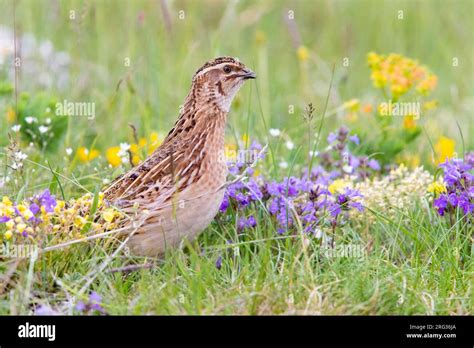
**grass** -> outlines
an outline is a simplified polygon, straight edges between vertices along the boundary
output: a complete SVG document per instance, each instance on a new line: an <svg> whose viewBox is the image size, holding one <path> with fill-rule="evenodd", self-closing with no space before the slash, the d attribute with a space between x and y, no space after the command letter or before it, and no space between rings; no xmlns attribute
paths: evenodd
<svg viewBox="0 0 474 348"><path fill-rule="evenodd" d="M298 1L252 2L178 1L168 4L171 27L167 29L159 2L143 1L68 1L48 3L30 0L17 2L16 19L19 30L33 33L38 39L51 40L56 50L66 51L71 57L70 80L65 88L47 90L59 99L95 102L97 116L93 121L68 117L65 135L57 150L31 154L25 174L0 192L15 197L26 197L50 186L55 194L73 198L102 186L104 177L112 178L122 171L109 169L103 162L86 164L63 158L66 147L94 146L103 153L106 148L133 139L128 123L134 123L141 137L156 129L164 135L174 122L195 70L211 57L225 54L237 56L259 74L256 83L243 88L233 106L229 122L228 138L248 137L267 140L269 128L279 128L296 143L297 151L287 151L282 142L271 142L266 165L267 175L276 179L297 173L306 165L307 129L302 116L306 105L311 101L316 107L316 131L328 99L327 112L334 115L323 120L323 136L348 121L342 113L333 113L344 101L354 98L374 100L365 57L369 51L384 53L396 52L418 59L439 76L439 85L433 96L441 106L428 118L421 120L425 132L403 152L420 155L422 164L432 169L430 139L436 141L442 134L455 139L457 151L474 149L471 109L474 92L472 43L474 39L472 1L453 1L447 9L442 1ZM416 210L398 213L390 220L383 211L365 213L375 215L377 222L343 226L337 233L337 242L361 245L364 251L362 257L328 257L325 250L302 234L279 236L265 210L256 206L257 228L240 236L236 231L237 217L232 214L216 219L194 243L169 252L163 260L147 260L122 253L112 258L110 248L101 242L75 245L42 255L36 260L23 260L0 295L0 314L31 314L34 305L47 304L73 314L73 304L93 289L102 296L108 314L356 314L361 315L472 314L473 303L472 226L463 225L460 218L452 225L419 203ZM293 10L301 41L311 52L308 62L299 61L296 54L297 39L292 37L282 16ZM0 0L0 25L12 26L13 1ZM348 125L358 133L374 137L379 131L361 119ZM6 134L10 126L2 116L0 145L8 145ZM19 89L35 95L42 91L25 81L20 81ZM132 264L151 266L134 272L110 272ZM0 275L7 276L13 260L0 260ZM13 103L11 98L0 98L0 113ZM280 170L279 161L288 161L291 169ZM256 41L257 32L264 32L265 42ZM452 67L453 57L459 58L460 66ZM349 57L349 67L341 65L344 57ZM215 266L219 256L223 260L220 270ZM128 57L131 63L130 67L123 65ZM106 262L104 272L96 272ZM333 86L327 97L331 79ZM400 9L404 18L398 19Z"/></svg>

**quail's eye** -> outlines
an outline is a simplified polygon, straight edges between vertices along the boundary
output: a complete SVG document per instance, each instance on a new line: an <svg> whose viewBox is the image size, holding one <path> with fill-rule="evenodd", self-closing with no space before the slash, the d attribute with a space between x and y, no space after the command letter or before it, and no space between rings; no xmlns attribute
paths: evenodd
<svg viewBox="0 0 474 348"><path fill-rule="evenodd" d="M231 67L229 65L225 65L227 66L224 66L223 71L228 74L229 73L232 71Z"/></svg>

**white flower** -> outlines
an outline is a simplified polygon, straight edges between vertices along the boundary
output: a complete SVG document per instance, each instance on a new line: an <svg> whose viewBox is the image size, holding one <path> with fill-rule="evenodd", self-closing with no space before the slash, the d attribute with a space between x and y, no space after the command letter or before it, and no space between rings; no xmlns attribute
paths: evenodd
<svg viewBox="0 0 474 348"><path fill-rule="evenodd" d="M126 143L120 143L120 149L117 154L118 156L122 158L122 162L125 163L127 163L128 159L128 152L130 149L130 144Z"/></svg>
<svg viewBox="0 0 474 348"><path fill-rule="evenodd" d="M273 128L269 129L269 132L271 136L276 137L280 136L281 132L279 129L278 129Z"/></svg>
<svg viewBox="0 0 474 348"><path fill-rule="evenodd" d="M29 116L25 118L26 123L30 124L37 121L37 119L35 117Z"/></svg>
<svg viewBox="0 0 474 348"><path fill-rule="evenodd" d="M126 143L120 143L120 150L121 150L125 152L127 152L130 148L131 147L130 144Z"/></svg>
<svg viewBox="0 0 474 348"><path fill-rule="evenodd" d="M295 146L293 142L289 140L285 142L287 143L285 144L288 149L290 150L294 149L294 145Z"/></svg>
<svg viewBox="0 0 474 348"><path fill-rule="evenodd" d="M46 124L51 124L51 118L47 118L45 121Z"/></svg>
<svg viewBox="0 0 474 348"><path fill-rule="evenodd" d="M102 181L104 185L111 183L109 182L111 181L107 178L104 178Z"/></svg>
<svg viewBox="0 0 474 348"><path fill-rule="evenodd" d="M41 125L41 126L38 127L38 128L40 132L40 133L44 134L44 133L48 132L49 128L49 127Z"/></svg>
<svg viewBox="0 0 474 348"><path fill-rule="evenodd" d="M283 161L279 163L279 167L284 169L287 168L288 168L288 163L285 161Z"/></svg>
<svg viewBox="0 0 474 348"><path fill-rule="evenodd" d="M70 156L71 155L73 151L72 148L66 148L66 150L65 150L67 155Z"/></svg>
<svg viewBox="0 0 474 348"><path fill-rule="evenodd" d="M50 113L51 111L51 110L48 106L45 110L46 113Z"/></svg>
<svg viewBox="0 0 474 348"><path fill-rule="evenodd" d="M317 151L311 151L313 150L309 151L309 156L311 157L315 157L319 155L319 152Z"/></svg>
<svg viewBox="0 0 474 348"><path fill-rule="evenodd" d="M22 125L18 124L16 125L15 125L11 127L12 131L16 133L20 131L21 127L21 126Z"/></svg>
<svg viewBox="0 0 474 348"><path fill-rule="evenodd" d="M22 161L28 157L26 154L20 151L17 151L14 155L14 159L17 161Z"/></svg>

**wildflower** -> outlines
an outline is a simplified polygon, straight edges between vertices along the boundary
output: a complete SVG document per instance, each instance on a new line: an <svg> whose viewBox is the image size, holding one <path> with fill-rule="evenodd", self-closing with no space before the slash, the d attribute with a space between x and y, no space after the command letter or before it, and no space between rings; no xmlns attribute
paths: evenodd
<svg viewBox="0 0 474 348"><path fill-rule="evenodd" d="M367 113L369 113L373 111L373 109L372 104L368 103L366 104L364 104L362 108L362 112Z"/></svg>
<svg viewBox="0 0 474 348"><path fill-rule="evenodd" d="M219 256L216 261L215 264L216 268L219 270L221 269L222 265L222 256Z"/></svg>
<svg viewBox="0 0 474 348"><path fill-rule="evenodd" d="M437 182L432 182L428 187L427 191L431 193L435 194L435 196L439 196L440 194L448 192L447 191L446 187L443 183Z"/></svg>
<svg viewBox="0 0 474 348"><path fill-rule="evenodd" d="M7 110L6 116L7 122L11 124L12 123L16 120L16 115L15 110L11 107L10 106Z"/></svg>
<svg viewBox="0 0 474 348"><path fill-rule="evenodd" d="M350 100L345 102L343 105L343 107L353 112L357 112L358 111L360 106L360 102L359 99L354 98Z"/></svg>
<svg viewBox="0 0 474 348"><path fill-rule="evenodd" d="M423 103L423 108L426 112L427 111L437 108L438 104L439 103L435 100L431 100Z"/></svg>
<svg viewBox="0 0 474 348"><path fill-rule="evenodd" d="M417 127L415 119L413 116L405 116L403 120L403 128L409 130L415 129Z"/></svg>
<svg viewBox="0 0 474 348"><path fill-rule="evenodd" d="M435 145L435 150L437 157L437 163L440 163L444 161L453 157L455 153L455 141L452 139L442 136L439 140Z"/></svg>
<svg viewBox="0 0 474 348"><path fill-rule="evenodd" d="M14 170L18 170L22 168L23 166L23 162L28 156L24 153L18 150L14 153L12 158L13 162L10 167Z"/></svg>
<svg viewBox="0 0 474 348"><path fill-rule="evenodd" d="M282 161L279 163L279 167L283 169L289 168L288 167L288 163L286 161Z"/></svg>
<svg viewBox="0 0 474 348"><path fill-rule="evenodd" d="M5 232L4 235L5 239L7 240L11 239L12 235L13 235L12 231L9 230Z"/></svg>
<svg viewBox="0 0 474 348"><path fill-rule="evenodd" d="M300 61L303 62L307 61L309 57L309 51L306 47L302 45L297 50L297 56Z"/></svg>
<svg viewBox="0 0 474 348"><path fill-rule="evenodd" d="M269 132L271 136L276 137L280 136L281 132L279 129L278 129L273 128L269 129Z"/></svg>
<svg viewBox="0 0 474 348"><path fill-rule="evenodd" d="M77 150L77 154L80 161L85 162L89 162L93 160L99 156L99 151L94 149L90 150L85 147L81 147Z"/></svg>
<svg viewBox="0 0 474 348"><path fill-rule="evenodd" d="M257 45L263 45L266 41L266 36L264 32L260 30L257 30L255 34L255 41Z"/></svg>
<svg viewBox="0 0 474 348"><path fill-rule="evenodd" d="M32 124L33 122L37 122L37 119L35 117L29 116L25 118L25 122L28 124Z"/></svg>
<svg viewBox="0 0 474 348"><path fill-rule="evenodd" d="M49 127L41 125L41 126L38 127L39 132L42 134L43 134L49 131Z"/></svg>
<svg viewBox="0 0 474 348"><path fill-rule="evenodd" d="M105 310L102 305L102 298L99 294L94 291L92 291L89 296L87 302L79 301L78 302L75 307L76 310L83 313L84 314L93 314L95 313L106 314Z"/></svg>
<svg viewBox="0 0 474 348"><path fill-rule="evenodd" d="M358 136L356 135L351 135L353 136L349 136L349 140L356 144L357 145L361 144L360 143L360 140Z"/></svg>
<svg viewBox="0 0 474 348"><path fill-rule="evenodd" d="M65 149L67 156L70 156L72 154L73 150L70 148L66 148L66 151Z"/></svg>
<svg viewBox="0 0 474 348"><path fill-rule="evenodd" d="M102 218L103 217L105 221L109 222L109 223L113 221L115 217L115 213L113 209L112 208L108 208L110 209L106 209L102 214Z"/></svg>
<svg viewBox="0 0 474 348"><path fill-rule="evenodd" d="M113 146L115 147L111 147L106 150L106 158L109 164L115 167L119 166L122 162L122 160L120 156L117 154L119 154L120 148L119 146Z"/></svg>
<svg viewBox="0 0 474 348"><path fill-rule="evenodd" d="M425 67L420 65L417 61L398 54L379 55L371 51L366 58L371 71L371 78L373 83L376 88L383 88L387 86L391 92L393 97L397 98L409 92L414 87L419 94L423 95L427 95L437 86L437 77Z"/></svg>
<svg viewBox="0 0 474 348"><path fill-rule="evenodd" d="M11 127L11 128L13 132L18 133L20 131L21 127L21 126L22 125L18 124Z"/></svg>
<svg viewBox="0 0 474 348"><path fill-rule="evenodd" d="M293 150L295 146L293 142L289 140L285 143L285 144L288 150Z"/></svg>
<svg viewBox="0 0 474 348"><path fill-rule="evenodd" d="M335 194L348 186L348 182L342 179L338 179L328 186L328 189L331 194Z"/></svg>

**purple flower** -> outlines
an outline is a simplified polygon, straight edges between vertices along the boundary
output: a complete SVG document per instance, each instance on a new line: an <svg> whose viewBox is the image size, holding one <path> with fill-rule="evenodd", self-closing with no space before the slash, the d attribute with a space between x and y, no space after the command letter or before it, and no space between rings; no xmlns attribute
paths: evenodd
<svg viewBox="0 0 474 348"><path fill-rule="evenodd" d="M351 135L353 136L349 136L349 140L356 144L357 145L361 144L360 143L360 140L358 136L356 135Z"/></svg>
<svg viewBox="0 0 474 348"><path fill-rule="evenodd" d="M220 209L219 207L220 212L225 212L229 206L229 200L227 194L225 194L222 203L221 201Z"/></svg>
<svg viewBox="0 0 474 348"><path fill-rule="evenodd" d="M256 226L256 221L254 217L252 215L247 218L245 217L244 216L239 218L237 225L238 230L241 231L246 230L244 229L252 228Z"/></svg>
<svg viewBox="0 0 474 348"><path fill-rule="evenodd" d="M380 165L378 161L374 159L370 159L367 164L370 168L376 171L379 171L381 169Z"/></svg>
<svg viewBox="0 0 474 348"><path fill-rule="evenodd" d="M29 208L31 212L35 215L39 212L40 212L40 207L35 203L31 203Z"/></svg>
<svg viewBox="0 0 474 348"><path fill-rule="evenodd" d="M82 301L78 301L75 307L76 310L82 312L86 310L86 304Z"/></svg>
<svg viewBox="0 0 474 348"><path fill-rule="evenodd" d="M470 160L465 162L461 159L448 159L438 166L443 169L444 175L443 179L446 185L446 193L444 193L434 200L433 207L438 210L439 215L444 216L446 212L453 213L458 208L462 210L466 215L471 214L474 210L474 177L471 173L473 169L473 166Z"/></svg>
<svg viewBox="0 0 474 348"><path fill-rule="evenodd" d="M10 217L6 216L0 216L0 223L4 223L10 220Z"/></svg>
<svg viewBox="0 0 474 348"><path fill-rule="evenodd" d="M219 256L216 261L215 263L215 267L219 270L221 269L222 265L222 256Z"/></svg>
<svg viewBox="0 0 474 348"><path fill-rule="evenodd" d="M105 314L105 311L101 304L102 298L101 296L94 291L93 290L90 294L87 302L79 301L77 303L75 307L76 310L85 314L93 314L94 312L98 312L104 314Z"/></svg>
<svg viewBox="0 0 474 348"><path fill-rule="evenodd" d="M46 212L53 212L55 207L57 203L54 197L50 193L49 189L46 189L42 194L37 197L39 204L44 207Z"/></svg>
<svg viewBox="0 0 474 348"><path fill-rule="evenodd" d="M435 208L437 208L439 215L444 216L445 211L448 205L448 202L447 197L445 194L441 194L438 198L434 200L433 204Z"/></svg>
<svg viewBox="0 0 474 348"><path fill-rule="evenodd" d="M327 142L330 144L333 144L337 139L337 135L335 133L331 132L328 136L327 138Z"/></svg>

